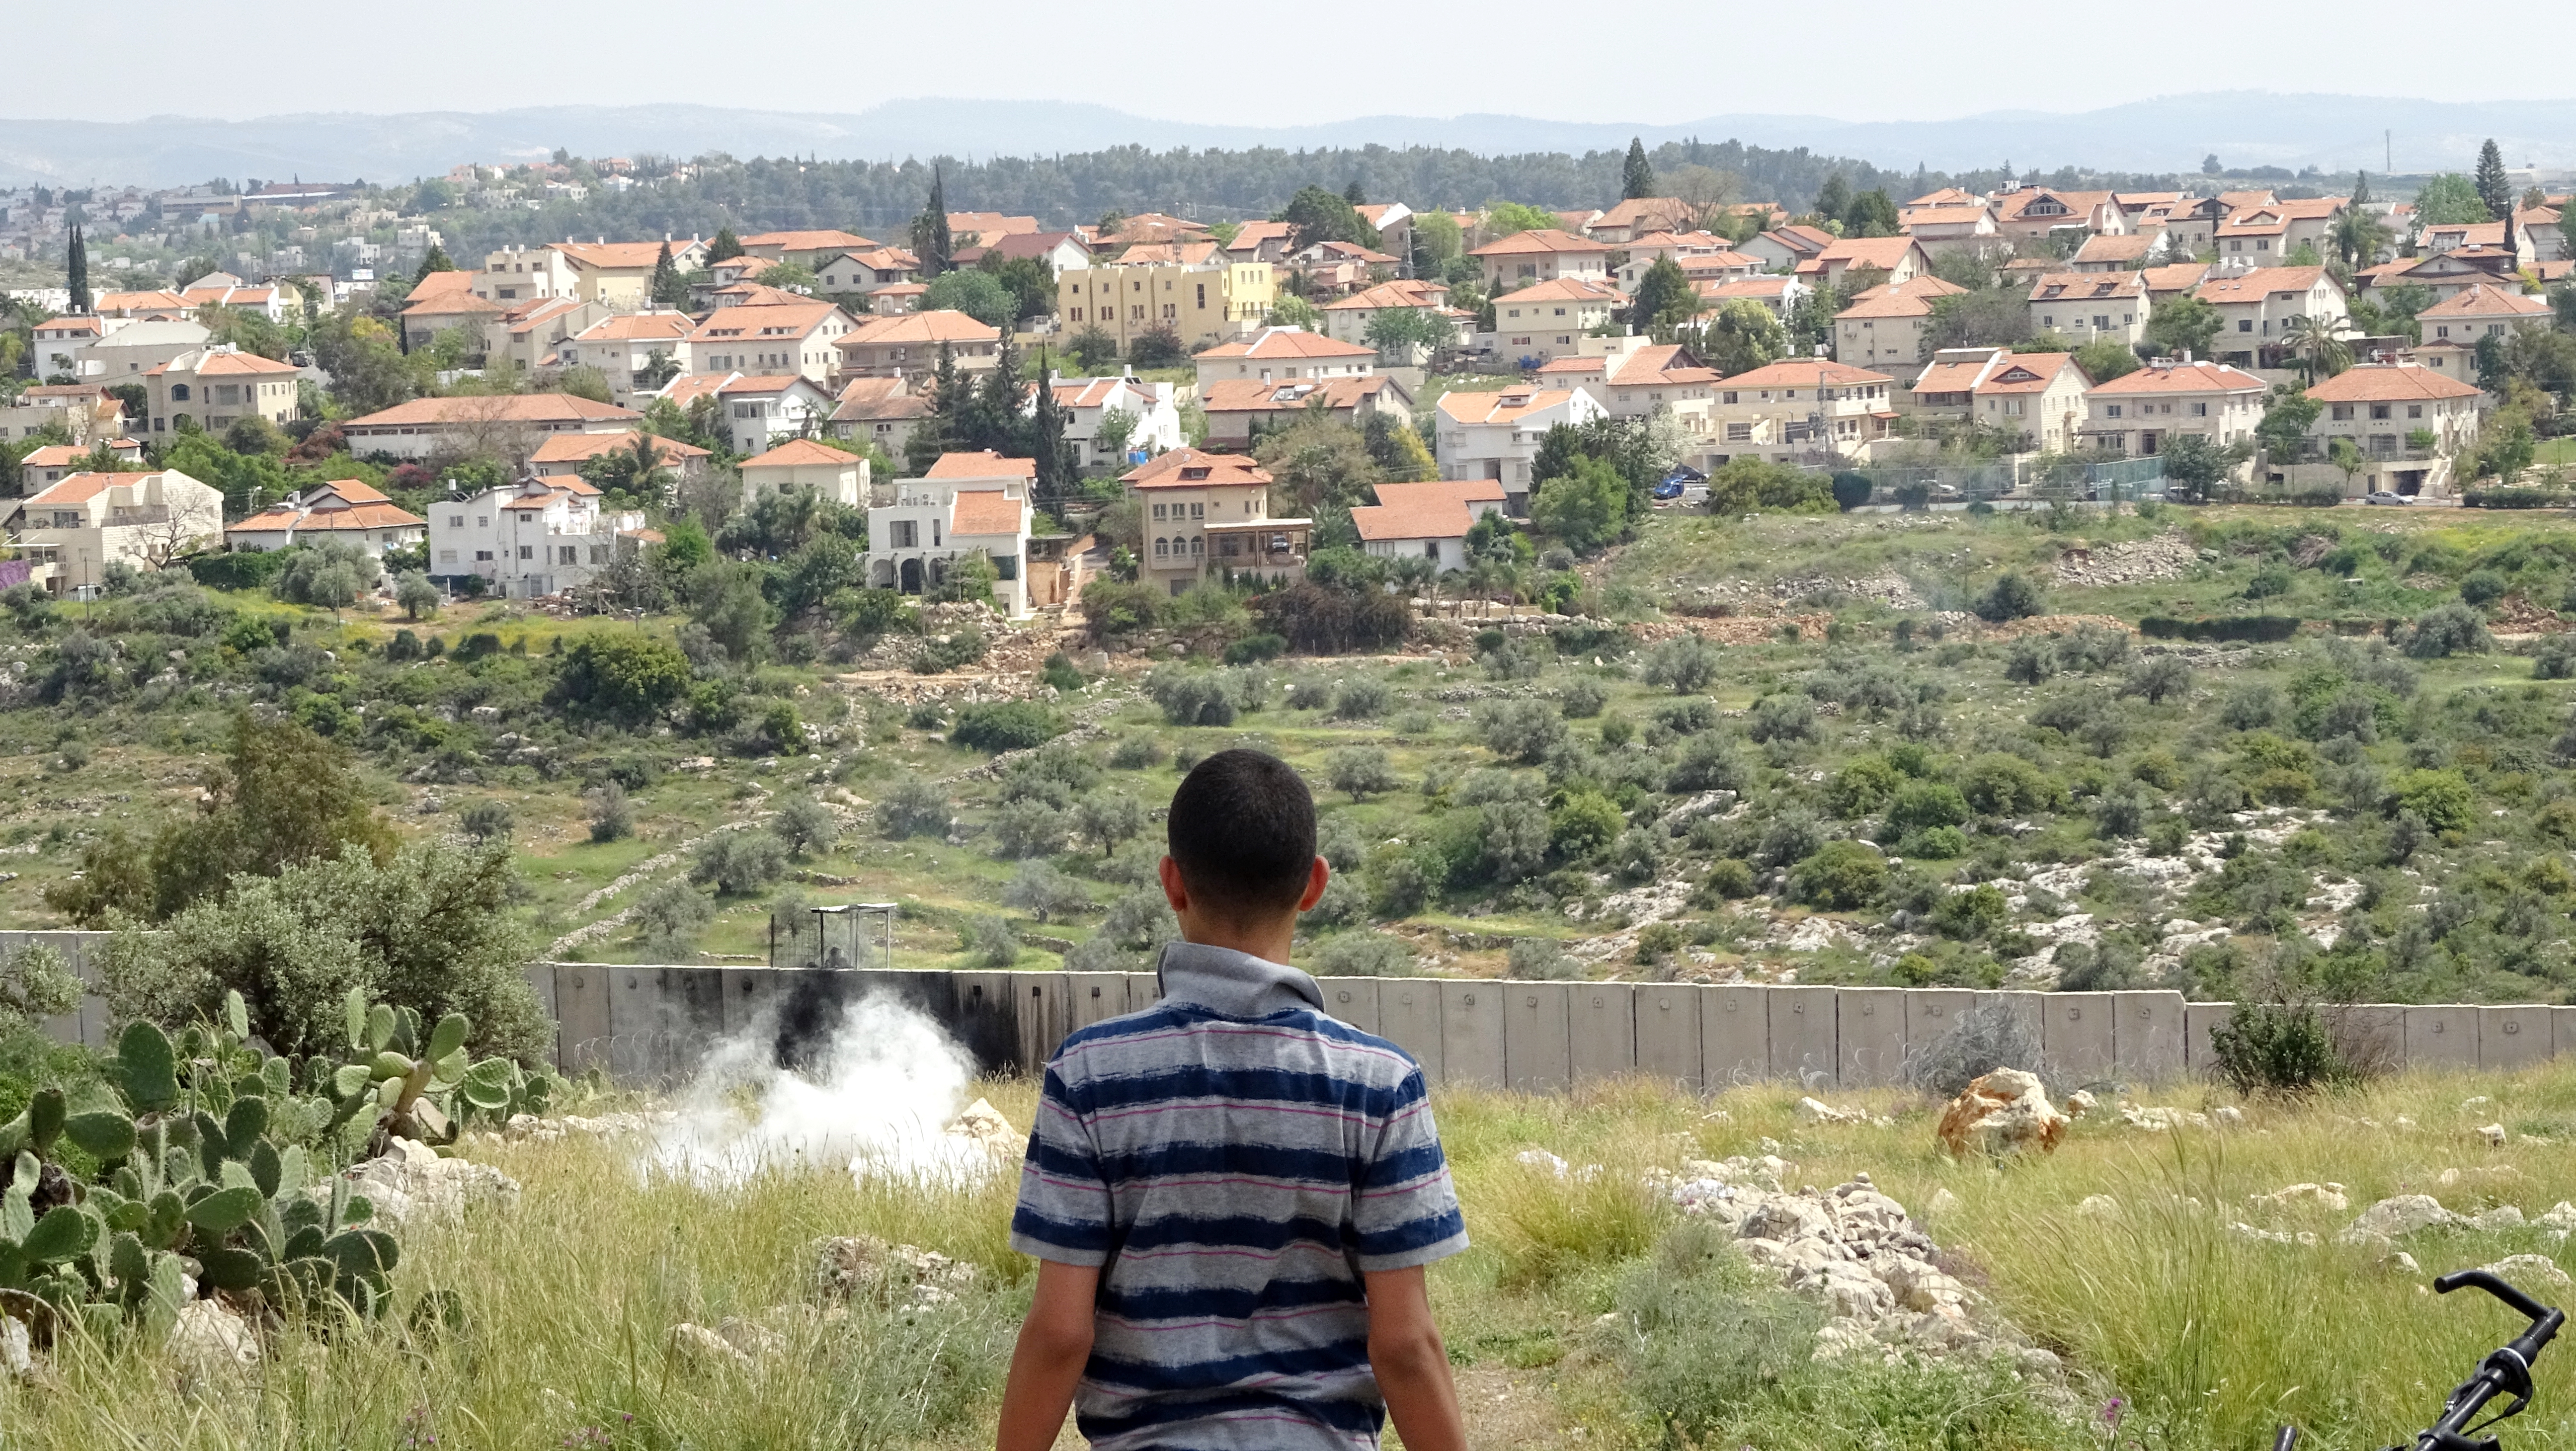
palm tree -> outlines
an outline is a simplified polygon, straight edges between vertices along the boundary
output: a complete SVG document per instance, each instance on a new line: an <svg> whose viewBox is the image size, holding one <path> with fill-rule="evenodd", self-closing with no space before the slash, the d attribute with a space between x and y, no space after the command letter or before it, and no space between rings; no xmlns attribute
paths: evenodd
<svg viewBox="0 0 2576 1451"><path fill-rule="evenodd" d="M2374 213L2362 210L2357 206L2348 208L2336 217L2329 231L2329 240L2348 268L2356 269L2374 264L2392 240L2389 230Z"/></svg>
<svg viewBox="0 0 2576 1451"><path fill-rule="evenodd" d="M2339 325L2335 319L2301 314L2288 320L2285 335L2293 352L2301 358L2311 384L2340 372L2351 364L2350 348L2338 334Z"/></svg>

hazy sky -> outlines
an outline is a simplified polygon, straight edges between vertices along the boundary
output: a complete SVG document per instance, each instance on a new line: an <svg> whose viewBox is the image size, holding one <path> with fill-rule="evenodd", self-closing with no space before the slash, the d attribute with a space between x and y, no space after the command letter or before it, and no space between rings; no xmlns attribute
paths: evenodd
<svg viewBox="0 0 2576 1451"><path fill-rule="evenodd" d="M11 67L0 115L122 121L160 114L240 118L307 111L489 110L541 104L643 104L671 100L756 109L852 113L884 100L922 95L1095 101L1139 114L1276 126L1371 115L1497 112L1551 119L1669 123L1718 114L1807 114L1862 121L1939 119L2000 109L2082 110L2156 95L2239 88L2468 100L2576 97L2576 74L2560 66L2498 68L2494 42L2409 44L2425 13L2376 0L2329 11L2298 5L2227 6L2224 10L2081 6L2034 15L1984 6L1876 7L1822 25L1809 5L1684 6L1587 12L1517 0L1472 5L1328 7L1312 13L1135 3L1104 10L1011 0L841 6L710 6L698 0L554 0L542 5L464 0L428 7L353 8L341 0L278 0L217 24L201 6L142 0L113 12L118 34L177 38L174 43L117 46L106 69L73 63ZM10 4L0 34L13 54L70 58L94 52L103 13L81 6ZM2536 58L2565 53L2576 37L2576 7L2514 11L2510 50Z"/></svg>

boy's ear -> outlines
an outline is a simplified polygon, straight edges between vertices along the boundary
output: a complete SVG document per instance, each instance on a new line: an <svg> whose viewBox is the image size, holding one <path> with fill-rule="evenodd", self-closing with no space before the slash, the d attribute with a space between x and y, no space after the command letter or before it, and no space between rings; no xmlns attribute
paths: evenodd
<svg viewBox="0 0 2576 1451"><path fill-rule="evenodd" d="M1176 861L1169 854L1160 859L1158 877L1166 896L1167 903L1176 915L1188 911L1190 906L1186 885Z"/></svg>
<svg viewBox="0 0 2576 1451"><path fill-rule="evenodd" d="M1296 910L1301 913L1311 910L1317 903L1325 890L1330 878L1330 867L1326 860L1319 855L1312 862L1308 884L1298 902Z"/></svg>

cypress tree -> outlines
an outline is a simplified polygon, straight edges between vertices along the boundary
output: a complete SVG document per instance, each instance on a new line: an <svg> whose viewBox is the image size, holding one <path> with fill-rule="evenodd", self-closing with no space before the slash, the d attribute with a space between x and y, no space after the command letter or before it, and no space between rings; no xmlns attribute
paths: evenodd
<svg viewBox="0 0 2576 1451"><path fill-rule="evenodd" d="M1633 137L1623 167L1623 199L1634 199L1653 196L1657 179L1640 138Z"/></svg>
<svg viewBox="0 0 2576 1451"><path fill-rule="evenodd" d="M1055 398L1048 356L1043 349L1037 364L1038 390L1033 432L1034 456L1036 474L1034 491L1039 501L1053 513L1075 484L1076 464L1065 434L1066 414Z"/></svg>
<svg viewBox="0 0 2576 1451"><path fill-rule="evenodd" d="M935 165L933 184L924 210L914 221L911 229L914 252L920 263L920 275L925 279L934 278L952 269L953 239L945 210L944 179L941 169Z"/></svg>
<svg viewBox="0 0 2576 1451"><path fill-rule="evenodd" d="M680 282L667 237L660 249L649 285L649 295L654 302L667 306L679 306L685 299L685 287Z"/></svg>
<svg viewBox="0 0 2576 1451"><path fill-rule="evenodd" d="M436 273L459 270L440 245L432 244L415 278L415 284Z"/></svg>
<svg viewBox="0 0 2576 1451"><path fill-rule="evenodd" d="M70 312L75 315L86 315L92 311L92 294L90 289L85 243L81 226L74 225L70 230L67 252L67 271Z"/></svg>
<svg viewBox="0 0 2576 1451"><path fill-rule="evenodd" d="M2491 138L2482 145L2476 166L2473 181L2479 196L2488 209L2491 221L2510 217L2514 197L2497 142Z"/></svg>
<svg viewBox="0 0 2576 1451"><path fill-rule="evenodd" d="M2350 205L2357 208L2374 200L2368 185L2366 172L2357 172L2355 188L2350 199Z"/></svg>
<svg viewBox="0 0 2576 1451"><path fill-rule="evenodd" d="M732 228L728 225L720 229L708 246L707 259L710 264L727 261L744 255L744 248Z"/></svg>

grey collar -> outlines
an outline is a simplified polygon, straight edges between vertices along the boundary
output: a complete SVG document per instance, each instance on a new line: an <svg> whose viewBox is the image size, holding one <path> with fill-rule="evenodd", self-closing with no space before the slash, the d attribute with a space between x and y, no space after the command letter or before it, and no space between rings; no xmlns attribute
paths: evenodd
<svg viewBox="0 0 2576 1451"><path fill-rule="evenodd" d="M1188 1002L1227 1017L1251 1019L1304 1007L1323 1010L1320 987L1308 973L1239 951L1176 940L1163 946L1157 968L1160 985L1166 999Z"/></svg>

